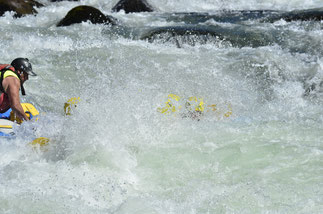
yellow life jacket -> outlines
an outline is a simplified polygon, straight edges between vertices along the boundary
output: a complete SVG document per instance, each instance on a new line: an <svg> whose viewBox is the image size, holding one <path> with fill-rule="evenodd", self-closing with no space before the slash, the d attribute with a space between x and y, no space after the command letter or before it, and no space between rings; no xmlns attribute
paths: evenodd
<svg viewBox="0 0 323 214"><path fill-rule="evenodd" d="M20 78L15 70L11 65L5 64L0 64L0 91L4 93L5 93L4 89L3 88L2 83L4 79L5 78L9 76L14 76L18 78L21 84L21 91L22 95L25 95L25 88L24 90L23 84Z"/></svg>

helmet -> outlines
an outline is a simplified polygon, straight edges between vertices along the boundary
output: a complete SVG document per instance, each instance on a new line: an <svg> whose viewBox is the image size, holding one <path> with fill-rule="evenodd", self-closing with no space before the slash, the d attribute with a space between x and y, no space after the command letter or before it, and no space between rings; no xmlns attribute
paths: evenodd
<svg viewBox="0 0 323 214"><path fill-rule="evenodd" d="M18 58L14 59L11 63L11 64L15 69L16 70L22 71L27 73L32 76L38 76L32 71L32 67L31 64L27 58Z"/></svg>

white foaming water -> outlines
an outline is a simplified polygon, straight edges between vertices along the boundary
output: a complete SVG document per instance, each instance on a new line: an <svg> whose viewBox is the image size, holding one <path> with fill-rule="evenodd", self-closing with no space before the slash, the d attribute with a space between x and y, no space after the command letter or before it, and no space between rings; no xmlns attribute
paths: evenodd
<svg viewBox="0 0 323 214"><path fill-rule="evenodd" d="M1 63L7 63L21 55L30 59L38 76L29 80L25 86L27 94L23 101L33 103L42 113L39 121L24 124L15 128L18 137L12 140L0 139L0 213L7 213L320 213L322 209L322 120L322 90L319 86L322 80L322 23L279 23L258 25L269 30L285 30L292 35L303 35L313 39L301 41L292 37L280 45L276 44L255 48L247 47L239 48L211 43L192 46L183 44L181 49L170 43L162 44L111 36L105 33L106 26L84 23L62 28L54 26L71 8L79 4L75 2L50 3L43 1L47 6L39 10L39 15L15 19L9 14L0 18L1 28ZM161 12L202 12L223 9L276 9L287 10L309 8L322 6L319 1L307 1L306 5L300 1L266 1L261 3L249 1L150 1ZM153 14L127 14L119 13L114 15L130 27L133 22L140 28L148 26L168 26L167 20L153 18ZM32 138L33 127L36 135L51 138L51 144L45 151L33 150L28 144ZM78 95L81 100L70 117L63 117L63 104L70 98ZM205 108L199 120L192 118L185 106L189 102L196 108L202 99ZM88 0L80 3L94 6L107 13L117 1L104 3L100 1ZM176 109L175 113L165 114L160 112L169 100ZM306 85L315 83L317 87L308 96L304 96ZM170 94L179 95L179 100L167 96Z"/></svg>

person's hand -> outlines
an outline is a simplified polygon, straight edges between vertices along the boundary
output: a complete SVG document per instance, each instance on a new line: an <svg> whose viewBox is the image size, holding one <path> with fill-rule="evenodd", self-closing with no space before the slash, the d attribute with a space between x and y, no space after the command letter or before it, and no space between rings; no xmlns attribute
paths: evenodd
<svg viewBox="0 0 323 214"><path fill-rule="evenodd" d="M32 112L26 111L25 113L28 117L30 121L33 117L34 116L30 113Z"/></svg>

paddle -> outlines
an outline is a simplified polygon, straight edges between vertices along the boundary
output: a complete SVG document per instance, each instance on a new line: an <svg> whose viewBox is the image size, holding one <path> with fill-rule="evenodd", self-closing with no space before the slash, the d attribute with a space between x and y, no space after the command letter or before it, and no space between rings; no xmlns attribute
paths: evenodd
<svg viewBox="0 0 323 214"><path fill-rule="evenodd" d="M75 108L80 100L80 97L73 97L69 99L64 105L64 109L65 115L71 115L71 112L73 108Z"/></svg>
<svg viewBox="0 0 323 214"><path fill-rule="evenodd" d="M31 119L36 116L40 114L39 113L38 111L32 104L28 103L21 103L21 107L22 106L24 111L27 116ZM16 115L13 111L11 111L9 119L11 121L13 121L19 124L20 124L24 121L21 119L17 116Z"/></svg>
<svg viewBox="0 0 323 214"><path fill-rule="evenodd" d="M64 109L65 115L71 115L71 113L72 109L76 107L76 103L77 105L80 100L80 97L71 97L64 105ZM41 137L35 139L29 144L33 146L37 146L39 145L41 147L46 146L49 144L50 140L49 138ZM36 113L35 110L38 112L33 106L34 105L29 105L25 107L29 109L27 110L32 113Z"/></svg>
<svg viewBox="0 0 323 214"><path fill-rule="evenodd" d="M195 118L200 115L204 112L215 112L218 118L219 117L223 117L227 118L231 116L233 114L232 111L232 107L230 103L224 103L218 107L217 104L208 104L204 102L203 98L196 97L194 96L183 99L177 95L175 94L169 94L165 103L166 105L163 107L157 108L157 111L165 115L182 112L183 113L187 111L189 116ZM184 106L185 108L182 107Z"/></svg>
<svg viewBox="0 0 323 214"><path fill-rule="evenodd" d="M49 138L41 137L34 139L33 141L29 143L30 145L34 147L39 146L41 147L46 146L49 144L50 140Z"/></svg>
<svg viewBox="0 0 323 214"><path fill-rule="evenodd" d="M0 128L11 129L12 129L12 125L0 125Z"/></svg>
<svg viewBox="0 0 323 214"><path fill-rule="evenodd" d="M12 123L16 122L17 124L21 124L23 121L19 118L12 112L11 111L9 118L7 119L0 119L2 123L0 126L1 129L12 129L13 127ZM72 109L76 107L76 104L80 101L80 97L71 97L64 105L65 116L66 115L71 115L71 113ZM23 103L21 104L25 112L30 119L40 114L38 111L32 104L28 103ZM50 140L49 138L41 137L35 139L31 142L29 144L34 147L37 146L43 147L49 144ZM37 120L39 118L36 118L36 122Z"/></svg>

